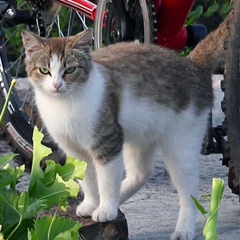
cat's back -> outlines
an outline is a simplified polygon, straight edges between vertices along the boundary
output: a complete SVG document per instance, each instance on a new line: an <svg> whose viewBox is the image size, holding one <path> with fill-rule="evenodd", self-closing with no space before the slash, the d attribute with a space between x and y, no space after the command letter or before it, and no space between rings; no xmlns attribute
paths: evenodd
<svg viewBox="0 0 240 240"><path fill-rule="evenodd" d="M160 62L164 61L166 65L170 62L178 62L178 57L176 53L168 49L159 46L153 45L133 43L128 43L122 42L124 43L119 43L111 45L107 47L103 48L97 50L92 53L92 57L94 61L110 69L119 70L125 67L126 69L134 65L144 67L142 66L147 66L149 62L154 63L158 66ZM131 64L131 66L128 65Z"/></svg>
<svg viewBox="0 0 240 240"><path fill-rule="evenodd" d="M161 79L160 81L167 80L171 79L171 82L178 81L180 77L184 77L186 81L196 77L202 78L198 73L200 70L203 76L206 73L201 69L195 65L193 61L187 58L180 57L179 54L172 50L159 46L151 44L146 44L130 43L122 42L103 48L97 50L92 53L92 60L97 63L101 65L110 71L126 76L127 75L140 75L145 78Z"/></svg>
<svg viewBox="0 0 240 240"><path fill-rule="evenodd" d="M136 96L156 96L157 101L163 103L167 103L173 99L177 104L177 108L183 108L191 102L194 102L200 109L211 106L213 99L211 76L211 73L202 69L195 65L193 61L187 58L180 57L177 53L169 49L154 45L131 43L119 43L97 50L92 53L92 57L93 61L103 66L110 77L110 82L114 82L114 86L119 86L122 88L127 85Z"/></svg>

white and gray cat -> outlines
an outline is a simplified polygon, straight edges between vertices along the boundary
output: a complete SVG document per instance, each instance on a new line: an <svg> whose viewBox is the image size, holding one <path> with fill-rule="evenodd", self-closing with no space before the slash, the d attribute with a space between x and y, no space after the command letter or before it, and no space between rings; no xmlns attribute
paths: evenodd
<svg viewBox="0 0 240 240"><path fill-rule="evenodd" d="M188 58L181 58L173 51L157 46L132 43L121 43L91 52L92 33L90 29L75 36L63 38L42 38L26 31L22 32L23 41L26 55L26 70L35 91L36 102L40 115L50 134L67 155L86 161L88 165L85 178L80 183L84 193L84 201L77 207L76 214L80 216L92 216L93 221L102 222L113 220L117 217L119 206L141 188L154 169L154 154L157 149L161 149L167 169L180 197L180 210L176 228L171 237L172 240L192 240L194 235L196 209L190 197L197 195L199 168L199 156L208 118L213 102L213 95L211 77L211 71L216 60L222 53L223 38L226 34L226 28L224 23L218 30L207 38L207 45L203 41Z"/></svg>

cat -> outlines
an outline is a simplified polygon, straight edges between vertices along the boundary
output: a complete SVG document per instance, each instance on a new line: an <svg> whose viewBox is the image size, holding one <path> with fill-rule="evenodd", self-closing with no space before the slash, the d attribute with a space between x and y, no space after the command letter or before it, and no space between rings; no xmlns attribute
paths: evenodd
<svg viewBox="0 0 240 240"><path fill-rule="evenodd" d="M166 167L178 192L180 200L180 208L178 220L175 230L171 236L171 240L191 240L194 236L196 209L190 196L197 196L199 168L199 156L210 112L213 105L213 95L211 75L217 60L223 57L223 39L227 31L226 25L222 24L220 28L203 40L187 58L181 58L174 51L158 46L133 43L118 43L92 52L91 48L92 38L92 30L87 30L74 36L61 38L42 38L30 32L23 30L22 36L26 57L26 72L35 92L36 103L41 117L49 132L52 137L66 154L77 158L86 161L88 165L84 180L79 182L84 193L84 199L76 209L77 216L91 216L94 221L99 222L111 221L117 217L119 206L140 189L153 171L155 151L161 149Z"/></svg>

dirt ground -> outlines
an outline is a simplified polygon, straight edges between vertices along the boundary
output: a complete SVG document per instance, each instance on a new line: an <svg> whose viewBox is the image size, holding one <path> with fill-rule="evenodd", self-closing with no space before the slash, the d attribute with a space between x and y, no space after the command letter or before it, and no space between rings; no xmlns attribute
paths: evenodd
<svg viewBox="0 0 240 240"><path fill-rule="evenodd" d="M129 231L129 240L165 240L169 238L174 229L177 219L179 207L177 194L170 182L169 177L165 169L161 157L160 152L156 157L156 166L154 175L149 179L144 187L134 196L121 206L121 209L127 218ZM211 191L211 184L212 178L222 178L225 182L225 189L219 213L218 236L217 240L236 240L240 239L240 204L237 196L232 194L227 186L227 175L228 169L224 166L222 166L220 161L221 155L211 155L207 156L201 156L201 171L199 191L199 200L202 195L209 194ZM220 102L222 99L222 93L219 87L219 84L222 76L214 76L213 80L215 95L215 104L213 113L215 126L222 123L223 115L220 108ZM203 227L206 220L199 212L196 221L196 235L195 240L199 240L203 239L202 234ZM0 153L11 151L0 138ZM23 190L27 188L28 176L26 176L19 185L19 188ZM200 201L208 210L209 199Z"/></svg>

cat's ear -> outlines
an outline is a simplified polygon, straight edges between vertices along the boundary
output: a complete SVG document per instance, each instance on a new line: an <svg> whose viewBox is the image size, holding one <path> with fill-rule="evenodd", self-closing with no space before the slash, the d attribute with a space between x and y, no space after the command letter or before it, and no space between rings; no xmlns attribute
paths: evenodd
<svg viewBox="0 0 240 240"><path fill-rule="evenodd" d="M23 45L25 49L26 58L27 57L31 57L34 52L42 48L43 46L43 42L42 38L41 38L35 34L31 32L24 30L22 32L22 37Z"/></svg>
<svg viewBox="0 0 240 240"><path fill-rule="evenodd" d="M93 37L93 31L92 29L88 29L84 31L74 36L73 35L72 41L72 45L75 46L90 46L92 45Z"/></svg>

